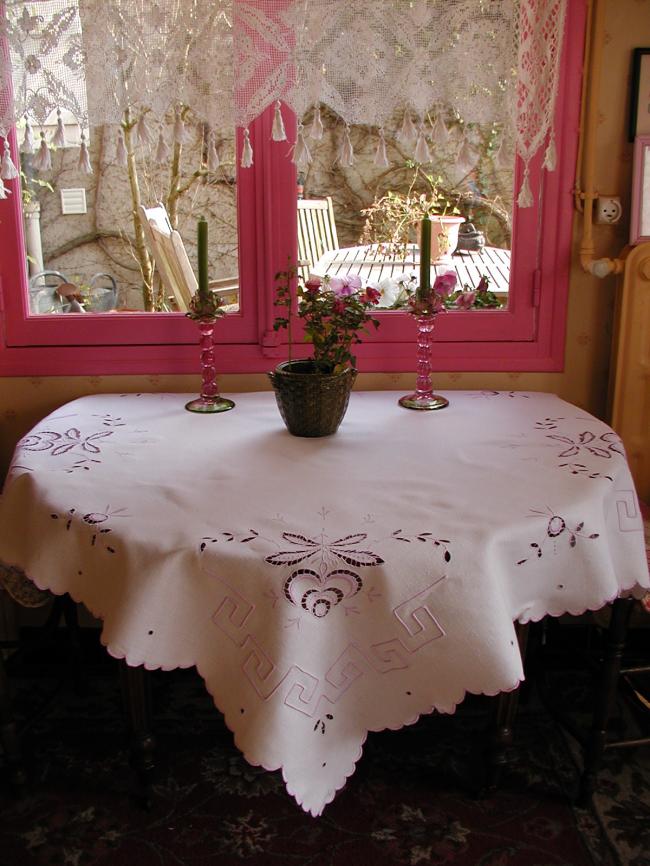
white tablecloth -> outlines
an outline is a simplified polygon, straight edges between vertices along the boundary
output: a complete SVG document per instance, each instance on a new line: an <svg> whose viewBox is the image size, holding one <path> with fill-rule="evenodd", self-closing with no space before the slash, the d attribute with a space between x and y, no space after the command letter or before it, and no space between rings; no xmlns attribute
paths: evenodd
<svg viewBox="0 0 650 866"><path fill-rule="evenodd" d="M196 666L249 762L282 771L289 791L304 809L317 816L354 771L367 732L407 725L432 709L451 713L467 692L492 694L515 688L523 675L513 623L600 607L623 591L649 586L638 501L619 438L601 421L548 393L449 391L450 407L436 412L413 412L397 406L398 392L355 392L338 434L323 439L295 439L283 427L272 393L237 394L234 411L203 417L184 411L187 394L96 395L75 400L46 417L18 445L0 505L0 560L24 570L39 587L70 594L103 620L103 640L111 654L150 669Z"/></svg>

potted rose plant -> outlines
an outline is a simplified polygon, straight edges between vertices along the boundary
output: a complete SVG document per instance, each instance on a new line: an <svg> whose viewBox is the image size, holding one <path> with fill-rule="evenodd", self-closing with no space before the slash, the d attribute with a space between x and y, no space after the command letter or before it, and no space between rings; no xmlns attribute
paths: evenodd
<svg viewBox="0 0 650 866"><path fill-rule="evenodd" d="M277 275L276 306L282 310L274 321L274 331L288 330L288 360L279 364L269 377L273 385L279 410L288 429L293 435L309 437L325 436L336 432L347 410L349 395L357 375L356 359L351 348L362 341L361 335L372 327L377 328L380 322L371 315L380 298L380 291L371 287L364 288L358 276L311 278L304 282L296 279L296 268L290 267ZM311 343L312 351L308 358L293 359L294 327L301 322L305 341Z"/></svg>

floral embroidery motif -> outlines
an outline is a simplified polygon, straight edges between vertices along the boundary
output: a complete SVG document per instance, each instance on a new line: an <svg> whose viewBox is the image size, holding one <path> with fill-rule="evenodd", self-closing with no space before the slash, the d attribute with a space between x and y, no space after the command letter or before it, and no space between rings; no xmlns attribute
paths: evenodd
<svg viewBox="0 0 650 866"><path fill-rule="evenodd" d="M597 440L595 435L587 430L578 435L577 441L568 436L549 433L548 438L561 442L569 446L558 454L559 457L566 458L578 455L584 449L594 456L610 459L613 453L624 455L620 439L614 432L603 433ZM599 442L605 443L603 447Z"/></svg>
<svg viewBox="0 0 650 866"><path fill-rule="evenodd" d="M265 561L276 566L292 566L311 560L315 568L299 568L291 572L283 587L284 594L288 601L319 618L326 616L332 608L355 595L363 588L363 582L359 573L348 568L333 567L337 559L356 568L375 566L385 562L380 556L370 551L357 549L357 545L367 539L367 533L358 533L342 537L330 542L324 532L318 540L294 533L284 532L281 538L296 547L265 557Z"/></svg>
<svg viewBox="0 0 650 866"><path fill-rule="evenodd" d="M584 534L584 521L578 522L572 529L567 523L566 519L555 513L548 507L543 510L531 509L532 514L543 516L547 519L546 534L541 542L531 542L529 546L534 552L534 558L541 558L543 554L543 548L545 543L550 540L553 545L554 554L557 553L557 547L558 539L566 533L570 550L575 548L578 539L593 540L599 538L599 533ZM530 556L517 561L516 565L521 565L529 561Z"/></svg>
<svg viewBox="0 0 650 866"><path fill-rule="evenodd" d="M84 436L79 429L73 427L61 434L54 431L42 431L29 434L21 441L20 446L25 451L50 451L51 456L59 456L67 453L76 448L80 448L83 452L93 454L101 454L99 442L106 437L111 436L113 431L109 430L98 432Z"/></svg>
<svg viewBox="0 0 650 866"><path fill-rule="evenodd" d="M360 543L368 541L368 534L364 532L350 534L331 541L325 532L313 538L299 533L281 532L281 539L292 546L264 557L264 561L270 565L287 568L289 572L284 580L282 592L288 602L317 618L323 618L334 608L360 593L364 585L359 569L382 565L385 560L378 554L370 550L359 548ZM256 540L269 541L252 528L245 533L238 534L226 530L202 538L199 549L202 554L211 545L225 543L249 543ZM440 549L445 562L450 562L449 540L435 538L432 532L426 531L409 535L398 529L391 534L390 539L406 543L423 542ZM266 594L275 606L279 596L272 590ZM358 608L344 606L345 614L360 613ZM372 588L366 593L371 603L378 594ZM292 620L290 624L299 627L299 620ZM328 511L321 511L322 518Z"/></svg>
<svg viewBox="0 0 650 866"><path fill-rule="evenodd" d="M125 508L112 509L107 505L104 512L90 512L81 516L81 522L84 526L89 528L90 540L90 547L96 547L98 539L106 541L102 537L112 532L112 528L105 526L101 526L112 517L116 516L127 517ZM73 525L79 525L79 515L74 507L69 509L65 515L52 513L50 517L54 520L64 519L65 523L65 530L69 532ZM108 553L113 554L117 551L107 543L104 543L104 548Z"/></svg>

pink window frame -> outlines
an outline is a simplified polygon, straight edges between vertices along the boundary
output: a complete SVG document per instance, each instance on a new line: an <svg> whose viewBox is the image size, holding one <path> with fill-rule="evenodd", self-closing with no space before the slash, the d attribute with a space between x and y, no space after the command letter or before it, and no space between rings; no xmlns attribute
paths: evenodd
<svg viewBox="0 0 650 866"><path fill-rule="evenodd" d="M558 371L563 369L567 291L570 267L574 172L577 143L586 4L583 0L568 4L564 53L556 113L557 171L550 173L541 170L541 156L531 166L532 187L540 190L543 206L514 210L511 296L508 311L449 312L437 318L433 360L438 370L497 370ZM12 194L0 203L0 319L0 375L77 375L122 373L192 373L198 370L196 325L180 314L140 313L50 316L29 316L19 181L11 181ZM264 372L287 354L272 327L274 274L296 256L296 174L287 147L271 140L272 110L268 110L250 126L255 166L239 171L237 184L241 312L219 322L216 331L217 365L221 372ZM356 348L360 371L410 371L414 363L414 324L406 314L383 313L381 327ZM295 129L295 119L285 110L288 137ZM241 152L242 135L237 133L237 150ZM15 136L11 136L12 151L16 152Z"/></svg>

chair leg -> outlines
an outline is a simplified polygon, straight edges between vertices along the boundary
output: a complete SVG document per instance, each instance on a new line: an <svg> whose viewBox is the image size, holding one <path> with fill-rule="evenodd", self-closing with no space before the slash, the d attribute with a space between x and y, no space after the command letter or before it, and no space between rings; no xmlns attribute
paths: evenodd
<svg viewBox="0 0 650 866"><path fill-rule="evenodd" d="M136 776L138 798L146 808L150 802L151 784L155 768L155 739L152 732L151 714L150 684L145 667L131 667L124 661L120 661L120 679L129 722L131 742L130 749L130 761Z"/></svg>
<svg viewBox="0 0 650 866"><path fill-rule="evenodd" d="M520 696L520 686L512 691L499 694L496 698L489 728L485 764L486 781L485 788L488 793L498 787L503 769L508 762L508 751L512 745L514 737L514 723ZM522 659L525 659L528 636L528 625L516 623L516 630L517 638Z"/></svg>
<svg viewBox="0 0 650 866"><path fill-rule="evenodd" d="M607 744L608 724L615 702L622 658L624 651L629 620L634 603L634 598L618 598L612 605L610 624L608 628L602 663L596 690L594 711L591 728L585 748L583 772L580 781L577 801L579 805L586 807L590 802L595 789L597 776L600 769Z"/></svg>
<svg viewBox="0 0 650 866"><path fill-rule="evenodd" d="M20 796L24 795L27 779L26 774L23 768L19 737L12 710L12 703L11 688L4 663L2 653L0 650L0 744L3 749L9 771L9 779L16 795Z"/></svg>

